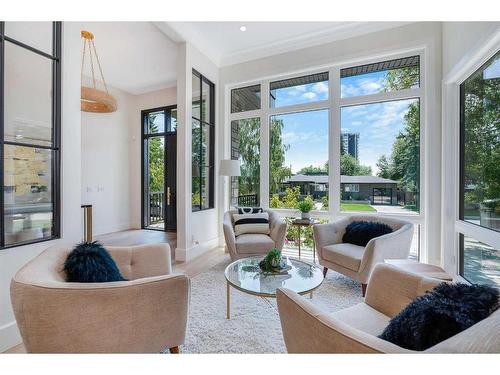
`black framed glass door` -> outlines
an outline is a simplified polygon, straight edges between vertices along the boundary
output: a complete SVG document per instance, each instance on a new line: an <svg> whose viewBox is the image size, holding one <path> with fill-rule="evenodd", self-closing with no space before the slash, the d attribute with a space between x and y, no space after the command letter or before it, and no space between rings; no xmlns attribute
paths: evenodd
<svg viewBox="0 0 500 375"><path fill-rule="evenodd" d="M142 126L142 228L163 231L176 229L176 142L177 112L175 106L170 106L141 111Z"/></svg>

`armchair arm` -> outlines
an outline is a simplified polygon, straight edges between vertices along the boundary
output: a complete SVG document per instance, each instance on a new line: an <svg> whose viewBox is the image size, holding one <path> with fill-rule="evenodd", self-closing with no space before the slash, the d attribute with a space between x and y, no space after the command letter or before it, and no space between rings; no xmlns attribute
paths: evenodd
<svg viewBox="0 0 500 375"><path fill-rule="evenodd" d="M277 249L281 250L283 247L286 234L287 226L286 222L275 212L269 211L270 221L271 224L270 229L270 236L274 242Z"/></svg>
<svg viewBox="0 0 500 375"><path fill-rule="evenodd" d="M352 327L339 320L334 318L323 312L303 297L287 289L279 288L277 292L277 301L285 344L289 353L387 353L410 352L395 345Z"/></svg>
<svg viewBox="0 0 500 375"><path fill-rule="evenodd" d="M146 277L170 274L172 272L171 259L171 250L169 244L165 243L151 244L127 247L106 247L106 248L117 264L124 277L132 280Z"/></svg>
<svg viewBox="0 0 500 375"><path fill-rule="evenodd" d="M236 247L236 240L233 225L231 220L231 216L229 212L224 213L223 224L223 230L226 244L228 249L231 254L237 254Z"/></svg>
<svg viewBox="0 0 500 375"><path fill-rule="evenodd" d="M188 276L176 274L145 278L127 282L81 284L77 283L61 283L56 287L26 284L13 280L11 287L11 296L16 317L27 351L39 353L120 353L160 352L166 348L183 345L186 329L190 286Z"/></svg>
<svg viewBox="0 0 500 375"><path fill-rule="evenodd" d="M371 272L375 266L375 264L384 262L384 259L404 259L408 258L409 253L413 236L413 224L408 223L404 225L399 229L391 233L371 239L365 248L359 270L360 278L365 284L368 280Z"/></svg>
<svg viewBox="0 0 500 375"><path fill-rule="evenodd" d="M326 246L338 243L341 241L340 234L345 228L348 223L349 219L348 218L344 218L330 223L322 224L315 224L313 227L313 234L316 247L319 251L325 246Z"/></svg>
<svg viewBox="0 0 500 375"><path fill-rule="evenodd" d="M384 314L392 318L400 312L404 307L418 296L433 288L444 281L441 280L428 278L406 272L393 265L382 263L378 263L375 267L371 275L368 285L365 299L365 303Z"/></svg>

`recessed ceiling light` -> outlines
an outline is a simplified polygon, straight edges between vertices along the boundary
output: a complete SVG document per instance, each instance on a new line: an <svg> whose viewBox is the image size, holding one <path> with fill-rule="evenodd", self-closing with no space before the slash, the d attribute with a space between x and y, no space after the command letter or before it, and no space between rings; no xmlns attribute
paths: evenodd
<svg viewBox="0 0 500 375"><path fill-rule="evenodd" d="M246 26L241 26L240 29L240 31L245 32L247 30Z"/></svg>

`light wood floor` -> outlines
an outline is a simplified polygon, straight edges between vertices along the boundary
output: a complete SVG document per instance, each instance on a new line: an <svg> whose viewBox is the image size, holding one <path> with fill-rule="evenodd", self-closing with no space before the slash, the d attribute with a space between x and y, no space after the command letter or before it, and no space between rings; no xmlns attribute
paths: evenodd
<svg viewBox="0 0 500 375"><path fill-rule="evenodd" d="M94 239L101 241L104 245L113 246L129 246L145 244L160 243L166 242L170 244L172 251L172 257L176 246L176 232L165 232L150 230L129 230L98 236ZM209 269L223 260L230 257L221 246L209 251L190 261L186 262L174 262L173 265L174 272L180 272L184 273L190 277L193 277ZM22 343L4 352L7 353L26 353L25 349Z"/></svg>

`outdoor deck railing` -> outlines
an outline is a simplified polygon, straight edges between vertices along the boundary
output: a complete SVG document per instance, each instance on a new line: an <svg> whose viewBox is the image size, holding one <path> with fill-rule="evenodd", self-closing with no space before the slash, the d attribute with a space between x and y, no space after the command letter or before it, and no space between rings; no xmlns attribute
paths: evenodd
<svg viewBox="0 0 500 375"><path fill-rule="evenodd" d="M153 224L161 222L164 220L164 192L149 192L149 208L150 224Z"/></svg>
<svg viewBox="0 0 500 375"><path fill-rule="evenodd" d="M245 195L239 195L237 201L238 206L243 207L253 207L258 205L259 203L258 194L247 194Z"/></svg>

